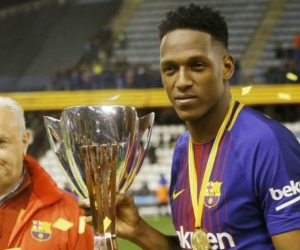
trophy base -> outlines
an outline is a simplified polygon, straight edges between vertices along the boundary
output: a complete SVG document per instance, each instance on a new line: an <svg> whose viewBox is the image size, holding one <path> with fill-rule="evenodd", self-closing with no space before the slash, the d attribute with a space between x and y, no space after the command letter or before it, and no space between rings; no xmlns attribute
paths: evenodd
<svg viewBox="0 0 300 250"><path fill-rule="evenodd" d="M94 250L118 250L116 237L115 237L110 234L106 234L102 235L95 235L94 238Z"/></svg>

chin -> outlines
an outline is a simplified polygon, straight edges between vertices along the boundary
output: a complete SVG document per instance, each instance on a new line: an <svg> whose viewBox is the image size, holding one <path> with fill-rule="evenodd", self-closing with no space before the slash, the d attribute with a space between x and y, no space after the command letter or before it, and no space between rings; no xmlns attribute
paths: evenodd
<svg viewBox="0 0 300 250"><path fill-rule="evenodd" d="M192 121L196 119L195 117L190 115L191 114L178 114L179 117L182 121L187 122Z"/></svg>

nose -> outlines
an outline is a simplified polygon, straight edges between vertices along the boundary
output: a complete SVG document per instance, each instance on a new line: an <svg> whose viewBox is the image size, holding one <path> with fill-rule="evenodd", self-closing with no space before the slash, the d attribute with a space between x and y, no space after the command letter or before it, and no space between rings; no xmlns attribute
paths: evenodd
<svg viewBox="0 0 300 250"><path fill-rule="evenodd" d="M189 72L188 69L184 68L180 68L178 72L178 75L176 81L175 86L180 89L188 88L188 87L192 86L193 82Z"/></svg>

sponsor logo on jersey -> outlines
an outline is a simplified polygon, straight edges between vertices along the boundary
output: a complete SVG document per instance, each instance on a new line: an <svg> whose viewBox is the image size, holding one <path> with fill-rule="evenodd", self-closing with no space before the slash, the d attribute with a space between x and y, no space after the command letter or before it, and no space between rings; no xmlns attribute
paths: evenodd
<svg viewBox="0 0 300 250"><path fill-rule="evenodd" d="M236 245L233 238L230 234L226 232L222 232L214 234L209 232L208 231L207 236L211 246L210 249L215 250L221 250L235 247ZM180 230L176 231L177 235L179 238L181 247L184 249L192 249L191 242L193 232L188 232L190 231L184 232L182 225L181 227L180 225Z"/></svg>
<svg viewBox="0 0 300 250"><path fill-rule="evenodd" d="M181 190L177 192L176 192L175 188L172 195L172 199L174 200L177 199L178 196L185 191L185 189Z"/></svg>
<svg viewBox="0 0 300 250"><path fill-rule="evenodd" d="M221 194L221 190L222 182L217 181L215 182L211 181L207 183L207 187L205 192L204 201L204 205L209 208L211 208L217 205L219 201Z"/></svg>
<svg viewBox="0 0 300 250"><path fill-rule="evenodd" d="M276 201L279 201L285 198L294 197L294 198L276 207L276 211L278 211L295 203L299 201L300 201L300 181L296 182L292 180L291 180L289 184L289 185L284 186L282 189L275 189L271 188L269 189L272 199Z"/></svg>
<svg viewBox="0 0 300 250"><path fill-rule="evenodd" d="M32 223L31 234L33 238L39 241L46 241L50 239L52 234L51 227L51 223L44 221L33 220Z"/></svg>

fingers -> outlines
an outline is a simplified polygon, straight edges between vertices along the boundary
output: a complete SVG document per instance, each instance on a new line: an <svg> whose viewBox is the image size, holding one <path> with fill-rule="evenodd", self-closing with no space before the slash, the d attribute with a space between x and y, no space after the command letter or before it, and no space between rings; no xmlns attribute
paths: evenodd
<svg viewBox="0 0 300 250"><path fill-rule="evenodd" d="M131 195L121 193L117 193L116 198L117 214L123 219L121 220L125 220L128 215L129 217L135 215L135 217L138 213L138 210ZM86 216L86 220L85 218L86 223L91 224L92 224L92 219L89 199L83 199L85 200L81 200L78 202L78 206L82 209L84 217L85 216Z"/></svg>
<svg viewBox="0 0 300 250"><path fill-rule="evenodd" d="M81 200L78 202L78 206L82 209L84 215L86 216L90 216L91 214L90 203L88 199L84 199L86 200Z"/></svg>
<svg viewBox="0 0 300 250"><path fill-rule="evenodd" d="M78 206L82 209L83 213L83 214L85 217L85 222L90 225L93 225L92 220L92 218L90 208L90 203L89 199L83 199L78 202Z"/></svg>
<svg viewBox="0 0 300 250"><path fill-rule="evenodd" d="M116 204L119 205L130 205L134 204L134 201L132 196L127 194L122 193L117 193L116 198ZM89 199L83 199L78 202L78 205L80 208L85 210L90 209L90 203Z"/></svg>
<svg viewBox="0 0 300 250"><path fill-rule="evenodd" d="M85 218L85 222L90 225L92 225L92 216L86 216Z"/></svg>
<svg viewBox="0 0 300 250"><path fill-rule="evenodd" d="M89 199L82 199L84 200L80 200L78 203L78 206L83 209L90 208L90 203Z"/></svg>
<svg viewBox="0 0 300 250"><path fill-rule="evenodd" d="M132 196L124 193L117 193L116 198L116 202L117 206L133 206L134 204L134 200Z"/></svg>

